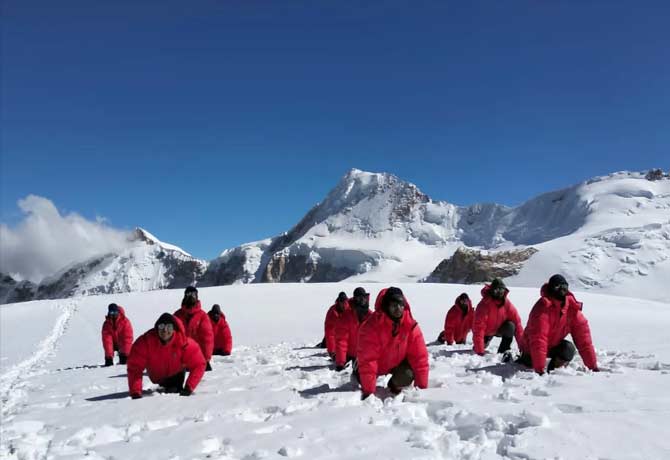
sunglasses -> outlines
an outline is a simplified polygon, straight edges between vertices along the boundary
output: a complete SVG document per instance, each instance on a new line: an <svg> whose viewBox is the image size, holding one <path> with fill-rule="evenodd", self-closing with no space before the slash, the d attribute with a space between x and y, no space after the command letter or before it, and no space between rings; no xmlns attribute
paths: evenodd
<svg viewBox="0 0 670 460"><path fill-rule="evenodd" d="M107 315L112 316L118 316L119 314L119 312L117 311L112 311L107 313L109 314Z"/></svg>
<svg viewBox="0 0 670 460"><path fill-rule="evenodd" d="M160 331L174 332L174 325L170 323L161 323L157 325L157 329Z"/></svg>

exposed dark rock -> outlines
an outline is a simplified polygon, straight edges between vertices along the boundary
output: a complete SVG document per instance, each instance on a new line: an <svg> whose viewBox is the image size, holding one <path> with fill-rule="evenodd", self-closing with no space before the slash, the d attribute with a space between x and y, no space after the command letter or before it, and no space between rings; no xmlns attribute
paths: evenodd
<svg viewBox="0 0 670 460"><path fill-rule="evenodd" d="M515 275L521 270L523 263L538 251L534 248L525 248L527 249L484 253L475 249L459 248L451 258L443 260L425 281L429 282L470 284L488 281L494 278L504 278Z"/></svg>
<svg viewBox="0 0 670 460"><path fill-rule="evenodd" d="M349 267L336 267L329 263L321 262L315 258L302 254L292 255L288 255L284 253L276 253L271 258L267 265L262 278L261 282L337 282L345 279L357 273L355 270Z"/></svg>
<svg viewBox="0 0 670 460"><path fill-rule="evenodd" d="M198 282L198 286L206 287L211 286L227 285L232 284L237 281L242 281L247 282L246 278L248 275L244 268L247 259L245 253L230 256L225 262L213 263L209 266L203 276Z"/></svg>
<svg viewBox="0 0 670 460"><path fill-rule="evenodd" d="M18 281L8 275L0 274L0 303L12 303L28 301L34 298L37 288L36 284L26 280Z"/></svg>
<svg viewBox="0 0 670 460"><path fill-rule="evenodd" d="M646 173L645 178L650 181L655 181L660 180L664 178L664 174L662 170L660 169L653 169L651 170L650 170Z"/></svg>

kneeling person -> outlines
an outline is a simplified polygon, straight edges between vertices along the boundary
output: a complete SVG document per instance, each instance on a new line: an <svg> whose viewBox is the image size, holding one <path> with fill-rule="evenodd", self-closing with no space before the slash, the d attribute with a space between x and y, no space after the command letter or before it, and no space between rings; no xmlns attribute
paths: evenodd
<svg viewBox="0 0 670 460"><path fill-rule="evenodd" d="M133 399L142 398L142 375L145 368L151 381L161 386L168 392L179 393L183 396L188 396L194 391L205 372L206 362L199 345L192 339L185 335L182 323L177 319L168 313L163 313L157 321L154 328L148 331L136 340L131 349L127 364L129 392ZM184 386L185 372L189 370L189 376Z"/></svg>
<svg viewBox="0 0 670 460"><path fill-rule="evenodd" d="M562 275L557 274L552 276L549 280L541 289L541 297L532 308L524 335L524 340L527 349L517 362L533 368L538 374L544 374L546 359L551 358L547 368L548 372L566 365L572 360L575 354L575 345L565 339L566 335L571 334L584 363L591 370L598 372L597 360L591 337L589 325L582 312L582 303L578 302L568 288L568 283Z"/></svg>
<svg viewBox="0 0 670 460"><path fill-rule="evenodd" d="M361 385L363 400L375 391L377 376L391 373L392 376L388 384L389 390L396 395L404 387L408 386L413 382L417 388L427 388L428 384L429 364L427 348L420 328L405 307L405 298L400 288L392 287L387 289L381 301L381 309L372 314L360 327L357 350L357 367L358 379Z"/></svg>

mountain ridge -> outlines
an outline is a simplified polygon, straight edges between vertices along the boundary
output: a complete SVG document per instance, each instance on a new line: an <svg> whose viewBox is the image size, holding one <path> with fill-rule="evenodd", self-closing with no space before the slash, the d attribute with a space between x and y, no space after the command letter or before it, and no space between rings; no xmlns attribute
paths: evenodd
<svg viewBox="0 0 670 460"><path fill-rule="evenodd" d="M372 173L353 168L346 173L324 199L313 206L295 226L277 236L227 249L211 261L198 260L180 248L163 242L139 226L130 236L130 247L121 252L97 256L64 269L36 286L14 282L0 282L0 301L28 297L32 291L35 299L184 287L187 283L205 286L267 282L414 282L422 280L460 247L489 251L524 249L532 245L538 250L510 280L524 286L536 284L551 272L565 272L570 281L585 289L628 289L632 278L648 279L670 273L670 182L664 175L652 179L642 173L620 172L598 177L558 190L543 193L515 207L489 203L460 206L444 201L433 200L415 185L389 173ZM529 273L529 265L537 274Z"/></svg>

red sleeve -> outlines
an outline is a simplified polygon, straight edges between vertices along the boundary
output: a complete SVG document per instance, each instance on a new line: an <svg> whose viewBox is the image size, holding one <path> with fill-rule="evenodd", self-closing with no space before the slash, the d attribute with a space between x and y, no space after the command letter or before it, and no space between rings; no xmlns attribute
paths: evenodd
<svg viewBox="0 0 670 460"><path fill-rule="evenodd" d="M473 349L475 353L482 355L485 353L484 338L485 331L488 318L486 306L483 302L480 302L475 311L473 323Z"/></svg>
<svg viewBox="0 0 670 460"><path fill-rule="evenodd" d="M575 344L584 363L589 369L593 369L597 368L597 357L593 345L589 325L587 320L580 311L576 313L572 328L571 333L575 341Z"/></svg>
<svg viewBox="0 0 670 460"><path fill-rule="evenodd" d="M184 385L192 391L194 391L204 375L206 366L206 360L202 353L200 346L192 339L186 338L187 343L183 351L182 360L185 368L189 370L189 376Z"/></svg>
<svg viewBox="0 0 670 460"><path fill-rule="evenodd" d="M177 330L179 330L186 334L186 329L183 322L177 315L177 313L173 314L173 316L174 319L177 324Z"/></svg>
<svg viewBox="0 0 670 460"><path fill-rule="evenodd" d="M473 327L474 311L475 310L471 309L466 316L466 320L465 318L466 323L464 331L464 335L463 340L465 340L469 332L472 331Z"/></svg>
<svg viewBox="0 0 670 460"><path fill-rule="evenodd" d="M549 319L547 309L545 305L545 301L541 298L535 305L531 311L527 326L527 334L528 340L527 347L532 359L533 368L536 372L540 373L544 372L548 349Z"/></svg>
<svg viewBox="0 0 670 460"><path fill-rule="evenodd" d="M199 336L203 355L206 361L210 361L212 356L214 345L214 336L212 327L211 322L208 315L205 313L200 321L199 325L198 338Z"/></svg>
<svg viewBox="0 0 670 460"><path fill-rule="evenodd" d="M510 314L511 318L510 319L515 325L515 336L519 350L523 352L525 348L524 343L524 329L521 320L520 316L517 310L514 305L510 303Z"/></svg>
<svg viewBox="0 0 670 460"><path fill-rule="evenodd" d="M346 362L348 348L350 329L347 315L343 315L338 320L335 327L336 357L336 365L343 366Z"/></svg>
<svg viewBox="0 0 670 460"><path fill-rule="evenodd" d="M373 394L376 388L376 384L378 365L378 360L381 352L379 340L375 327L377 326L377 321L370 319L362 324L359 331L357 354L358 369L361 386L363 394Z"/></svg>
<svg viewBox="0 0 670 460"><path fill-rule="evenodd" d="M223 349L224 353L231 354L233 345L232 334L228 322L224 320L223 329Z"/></svg>
<svg viewBox="0 0 670 460"><path fill-rule="evenodd" d="M325 323L325 332L326 344L328 353L334 353L336 345L335 342L336 341L335 336L336 318L337 319L334 307L331 307L328 311L326 316Z"/></svg>
<svg viewBox="0 0 670 460"><path fill-rule="evenodd" d="M143 373L146 368L148 360L148 344L145 336L143 335L132 345L127 362L127 371L129 390L130 395L141 395L142 391L142 379Z"/></svg>
<svg viewBox="0 0 670 460"><path fill-rule="evenodd" d="M119 353L127 355L129 354L132 345L133 339L133 330L131 322L126 317L125 319L123 327L120 331L119 338Z"/></svg>
<svg viewBox="0 0 670 460"><path fill-rule="evenodd" d="M105 320L103 324L101 333L105 359L113 357L114 353L113 340L113 335L111 330L111 326L109 321Z"/></svg>
<svg viewBox="0 0 670 460"><path fill-rule="evenodd" d="M428 353L423 335L419 326L417 324L413 329L410 337L407 352L407 358L414 375L414 383L416 387L424 389L428 387L429 363Z"/></svg>
<svg viewBox="0 0 670 460"><path fill-rule="evenodd" d="M444 333L444 338L448 345L452 345L455 341L454 337L456 329L456 324L455 324L458 320L458 314L461 313L457 311L452 307L448 312L445 318Z"/></svg>

